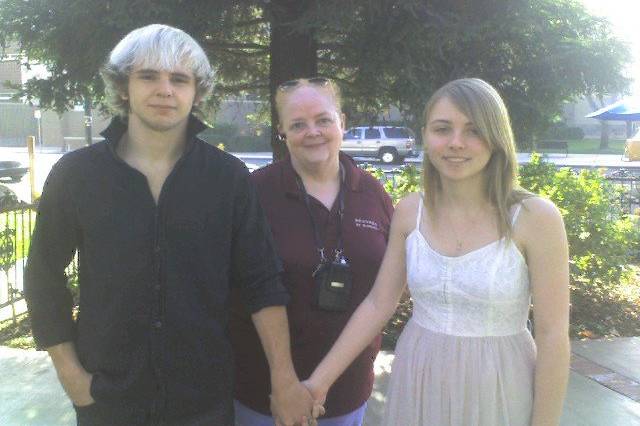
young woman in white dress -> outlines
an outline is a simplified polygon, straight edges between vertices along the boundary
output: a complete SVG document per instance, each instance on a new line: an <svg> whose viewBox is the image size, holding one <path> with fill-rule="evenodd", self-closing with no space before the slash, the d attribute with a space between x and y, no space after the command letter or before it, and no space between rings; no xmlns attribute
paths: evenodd
<svg viewBox="0 0 640 426"><path fill-rule="evenodd" d="M425 108L424 143L424 194L410 194L398 204L392 222L389 244L373 289L354 314L339 339L306 383L318 401L322 401L333 382L380 330L392 315L407 283L414 302L413 315L398 341L387 398L384 425L421 426L426 425L525 426L558 425L567 383L570 352L568 335L569 295L568 246L563 222L558 209L550 202L517 187L517 164L512 131L507 110L497 90L480 79L461 79L450 82L435 92ZM531 302L533 306L535 342L526 326Z"/></svg>

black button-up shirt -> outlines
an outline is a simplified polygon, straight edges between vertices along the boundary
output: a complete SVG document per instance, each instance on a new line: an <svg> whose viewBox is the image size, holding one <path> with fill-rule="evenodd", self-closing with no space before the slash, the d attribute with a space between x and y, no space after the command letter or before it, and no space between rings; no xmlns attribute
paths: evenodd
<svg viewBox="0 0 640 426"><path fill-rule="evenodd" d="M268 226L244 164L239 160L199 140L194 136L205 127L192 116L185 151L164 184L156 206L144 175L121 160L115 153L115 148L127 127L116 118L103 133L106 141L67 154L54 166L47 180L40 203L25 276L25 290L35 339L42 348L73 340L82 365L93 375L91 394L97 402L122 408L121 417L131 416L130 424L136 424L135 416L147 416L151 410L164 418L186 416L218 407L226 411L232 407L233 367L230 344L227 335L230 288L238 286L251 313L267 306L285 304L289 298L280 280L281 267L275 254ZM79 314L76 322L72 317L72 301L64 271L77 250L79 259Z"/></svg>

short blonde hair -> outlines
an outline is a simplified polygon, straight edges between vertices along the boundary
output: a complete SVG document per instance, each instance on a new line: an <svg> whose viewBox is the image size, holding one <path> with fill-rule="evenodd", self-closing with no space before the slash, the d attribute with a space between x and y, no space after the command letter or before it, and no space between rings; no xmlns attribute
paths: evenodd
<svg viewBox="0 0 640 426"><path fill-rule="evenodd" d="M129 102L121 96L127 93L129 77L133 68L138 66L168 70L175 69L179 64L187 66L193 72L196 83L196 97L201 103L211 93L214 83L214 73L207 57L200 45L189 35L180 29L160 24L154 24L136 29L127 34L112 50L106 63L101 70L101 75L105 84L105 94L108 108L116 115L126 119L129 112Z"/></svg>
<svg viewBox="0 0 640 426"><path fill-rule="evenodd" d="M475 125L480 135L487 143L491 151L491 157L485 169L485 174L487 179L486 194L490 201L497 209L499 231L501 236L511 236L511 223L509 210L512 205L533 195L517 186L517 160L513 133L507 108L498 91L485 81L477 78L465 78L449 82L436 91L429 100L424 111L425 127L436 103L445 97ZM442 189L440 176L425 152L423 163L423 182L427 204L433 208L435 204L435 197ZM425 150L428 144L424 141Z"/></svg>
<svg viewBox="0 0 640 426"><path fill-rule="evenodd" d="M326 81L326 84L317 84L313 82L315 78L298 78L282 84L276 89L275 98L275 105L278 116L279 123L282 124L281 120L283 104L288 96L300 88L305 87L312 87L324 91L329 96L336 108L338 115L342 114L341 99L341 93L339 87L330 79L321 79ZM284 84L292 83L288 85Z"/></svg>

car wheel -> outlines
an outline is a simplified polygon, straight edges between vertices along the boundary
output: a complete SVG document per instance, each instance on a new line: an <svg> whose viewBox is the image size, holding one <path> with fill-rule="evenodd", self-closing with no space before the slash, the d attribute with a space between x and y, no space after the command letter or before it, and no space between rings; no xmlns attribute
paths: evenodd
<svg viewBox="0 0 640 426"><path fill-rule="evenodd" d="M380 159L382 163L388 164L392 164L396 162L397 162L399 156L396 150L392 148L384 148L380 150L379 155L379 159Z"/></svg>

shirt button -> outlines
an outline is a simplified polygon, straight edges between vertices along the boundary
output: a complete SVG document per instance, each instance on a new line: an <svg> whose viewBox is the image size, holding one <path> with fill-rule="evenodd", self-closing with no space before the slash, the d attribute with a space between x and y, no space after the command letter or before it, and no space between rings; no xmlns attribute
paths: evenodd
<svg viewBox="0 0 640 426"><path fill-rule="evenodd" d="M161 252L161 248L158 244L157 246L155 246L154 251L157 255L158 254Z"/></svg>
<svg viewBox="0 0 640 426"><path fill-rule="evenodd" d="M154 323L154 327L157 329L160 329L162 327L162 323L161 321L157 321Z"/></svg>

